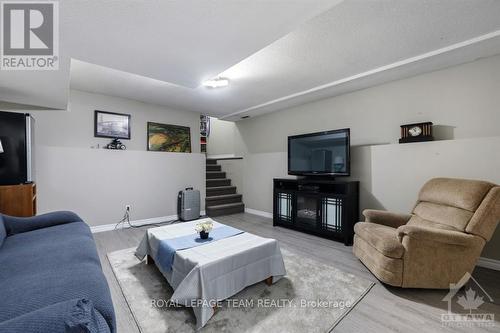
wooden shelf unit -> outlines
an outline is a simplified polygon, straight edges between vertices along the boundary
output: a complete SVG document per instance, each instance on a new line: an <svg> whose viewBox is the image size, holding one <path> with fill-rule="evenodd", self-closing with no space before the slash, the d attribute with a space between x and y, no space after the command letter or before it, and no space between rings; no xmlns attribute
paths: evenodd
<svg viewBox="0 0 500 333"><path fill-rule="evenodd" d="M36 183L28 183L30 184L8 185L0 186L0 213L12 216L23 217L28 217L36 215L37 206L36 201L37 194L36 193Z"/></svg>

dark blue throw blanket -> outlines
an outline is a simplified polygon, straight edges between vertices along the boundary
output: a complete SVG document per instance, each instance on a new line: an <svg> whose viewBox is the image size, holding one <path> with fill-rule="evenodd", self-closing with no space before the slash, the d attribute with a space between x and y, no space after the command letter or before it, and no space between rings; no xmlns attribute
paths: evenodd
<svg viewBox="0 0 500 333"><path fill-rule="evenodd" d="M171 271L176 251L192 248L213 242L222 239L234 236L244 232L240 230L229 226L224 225L213 229L209 234L209 238L205 239L201 239L198 234L192 234L171 239L160 240L156 261L162 270L166 272Z"/></svg>

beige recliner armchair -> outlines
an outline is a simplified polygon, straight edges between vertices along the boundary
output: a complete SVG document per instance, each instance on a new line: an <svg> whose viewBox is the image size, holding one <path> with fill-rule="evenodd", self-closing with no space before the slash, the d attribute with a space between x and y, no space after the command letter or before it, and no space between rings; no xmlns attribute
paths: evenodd
<svg viewBox="0 0 500 333"><path fill-rule="evenodd" d="M427 182L420 191L417 203L411 215L406 215L374 210L364 210L366 221L356 223L353 249L354 253L379 280L390 285L409 288L449 288L450 283L457 283L466 272L472 272L486 242L489 241L500 219L500 186L488 182L462 179L436 178Z"/></svg>

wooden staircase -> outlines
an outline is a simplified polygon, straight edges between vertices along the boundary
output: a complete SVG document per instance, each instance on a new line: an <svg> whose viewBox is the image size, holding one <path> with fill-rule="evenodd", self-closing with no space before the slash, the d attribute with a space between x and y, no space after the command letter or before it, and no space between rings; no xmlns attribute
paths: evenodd
<svg viewBox="0 0 500 333"><path fill-rule="evenodd" d="M242 201L242 195L237 193L237 187L231 185L231 179L226 178L226 173L221 170L221 166L217 164L217 160L206 159L206 214L211 217L239 213L244 212L244 204Z"/></svg>

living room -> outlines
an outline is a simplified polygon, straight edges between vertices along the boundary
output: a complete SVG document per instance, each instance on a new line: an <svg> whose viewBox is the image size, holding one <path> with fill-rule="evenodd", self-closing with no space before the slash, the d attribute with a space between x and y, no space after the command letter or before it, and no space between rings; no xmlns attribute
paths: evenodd
<svg viewBox="0 0 500 333"><path fill-rule="evenodd" d="M0 307L0 332L340 332L497 331L500 312L500 227L500 111L500 1L398 1L394 0L218 1L34 1L2 1L0 79Z"/></svg>

